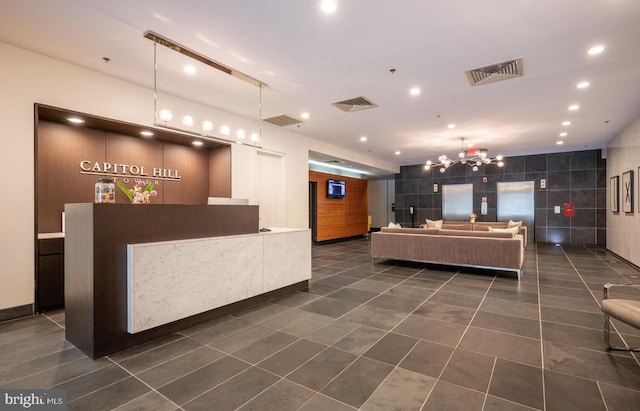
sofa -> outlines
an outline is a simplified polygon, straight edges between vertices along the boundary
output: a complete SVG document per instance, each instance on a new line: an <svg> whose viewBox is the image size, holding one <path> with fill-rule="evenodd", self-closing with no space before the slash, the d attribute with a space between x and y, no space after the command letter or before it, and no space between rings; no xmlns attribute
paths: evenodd
<svg viewBox="0 0 640 411"><path fill-rule="evenodd" d="M524 234L515 235L509 232L502 232L479 229L473 230L458 229L408 228L384 228L379 232L371 233L371 248L372 258L382 258L481 268L509 271L516 272L519 280L521 279L526 237L526 227Z"/></svg>
<svg viewBox="0 0 640 411"><path fill-rule="evenodd" d="M459 221L443 220L441 229L474 231L488 231L492 228L497 229L501 229L508 228L508 222L479 222ZM527 244L527 227L523 225L520 225L518 234L523 236L524 247L526 248ZM421 224L419 228L428 228L426 224Z"/></svg>

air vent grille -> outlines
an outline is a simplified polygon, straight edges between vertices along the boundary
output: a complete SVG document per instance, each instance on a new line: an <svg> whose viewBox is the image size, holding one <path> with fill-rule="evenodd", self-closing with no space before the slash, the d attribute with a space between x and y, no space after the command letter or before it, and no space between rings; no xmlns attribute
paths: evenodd
<svg viewBox="0 0 640 411"><path fill-rule="evenodd" d="M285 114L275 116L263 119L263 121L282 127L301 123L302 121L292 117Z"/></svg>
<svg viewBox="0 0 640 411"><path fill-rule="evenodd" d="M335 107L343 111L348 112L352 112L364 110L374 108L378 106L365 97L359 96L361 97L357 97L333 103L331 104Z"/></svg>
<svg viewBox="0 0 640 411"><path fill-rule="evenodd" d="M517 77L521 76L524 74L522 57L516 59L491 65L475 69L465 71L465 74L470 84L473 86L481 85Z"/></svg>

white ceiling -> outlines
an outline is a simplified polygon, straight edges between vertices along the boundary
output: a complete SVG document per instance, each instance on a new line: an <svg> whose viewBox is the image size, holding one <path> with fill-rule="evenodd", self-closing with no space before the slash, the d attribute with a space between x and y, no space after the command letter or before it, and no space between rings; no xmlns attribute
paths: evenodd
<svg viewBox="0 0 640 411"><path fill-rule="evenodd" d="M186 0L110 0L0 0L0 41L150 87L153 86L153 42L142 36L149 29L208 57L269 84L262 97L262 117L284 114L299 118L302 111L310 112L310 119L286 129L354 150L367 150L372 156L399 164L418 164L444 153L454 157L460 148L460 137L466 137L465 142L490 149L490 154L519 155L600 148L640 115L640 0L558 0L424 1L338 0L338 10L329 16L320 11L319 0ZM211 69L198 71L199 80L187 79L180 71L179 54L158 46L158 89L253 118L259 118L258 89ZM524 76L472 88L463 71L520 57L524 58ZM364 95L380 107L353 113L342 112L329 103ZM601 55L589 57L587 50L598 43L607 47ZM410 87L419 86L423 92L417 97L408 96ZM569 132L562 147L556 144L562 131ZM585 80L592 84L586 89L576 89L577 82ZM578 112L568 112L568 105L581 104ZM561 127L563 120L571 120L572 126ZM448 123L456 123L456 129L447 129Z"/></svg>

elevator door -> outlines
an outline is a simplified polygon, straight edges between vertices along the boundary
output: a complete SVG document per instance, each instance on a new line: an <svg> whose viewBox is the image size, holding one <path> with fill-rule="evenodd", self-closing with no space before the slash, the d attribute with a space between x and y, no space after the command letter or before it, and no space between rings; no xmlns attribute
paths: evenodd
<svg viewBox="0 0 640 411"><path fill-rule="evenodd" d="M522 182L497 182L497 217L498 221L523 221L523 225L527 225L528 239L529 242L533 242L535 237L535 229L534 220L535 214L534 181L526 181Z"/></svg>

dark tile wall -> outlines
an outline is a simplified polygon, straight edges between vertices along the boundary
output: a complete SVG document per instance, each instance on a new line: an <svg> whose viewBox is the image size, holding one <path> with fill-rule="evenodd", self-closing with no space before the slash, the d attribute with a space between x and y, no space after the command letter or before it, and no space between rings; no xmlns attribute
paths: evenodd
<svg viewBox="0 0 640 411"><path fill-rule="evenodd" d="M423 165L402 166L396 177L396 219L405 227L411 227L410 205L416 207L415 226L424 223L426 218L439 220L442 215L442 184L453 184L472 183L474 188L474 212L479 216L477 221L496 221L497 182L520 181L535 181L535 241L579 245L606 245L606 160L601 158L601 150L571 152L511 157L506 158L504 167L499 169L496 165L482 166L475 174L470 167L457 164L441 174L437 168L426 172ZM564 203L575 203L575 217L564 217L562 210ZM489 206L487 216L480 215L481 197L487 197ZM561 214L554 214L554 205L561 205ZM546 189L540 188L540 179L546 179ZM434 193L434 184L438 184L438 193ZM487 177L487 183L483 182L483 177Z"/></svg>

